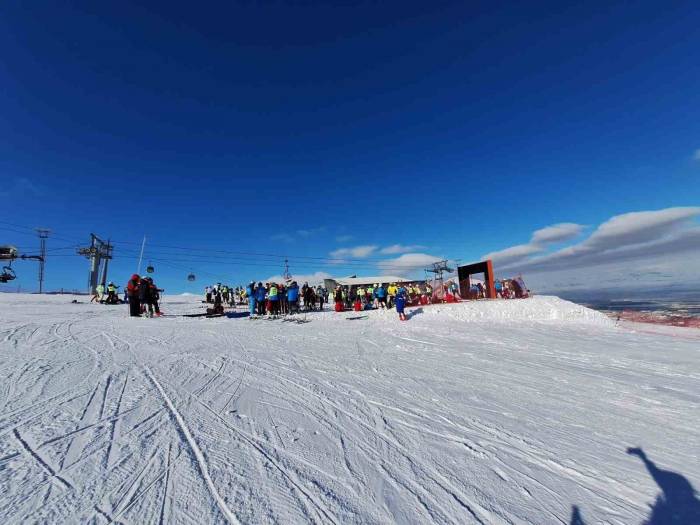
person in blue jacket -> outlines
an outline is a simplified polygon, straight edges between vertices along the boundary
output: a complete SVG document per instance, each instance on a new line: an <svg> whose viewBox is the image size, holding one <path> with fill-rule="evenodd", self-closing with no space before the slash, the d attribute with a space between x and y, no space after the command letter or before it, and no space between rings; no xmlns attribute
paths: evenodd
<svg viewBox="0 0 700 525"><path fill-rule="evenodd" d="M406 321L406 316L404 312L406 302L406 298L408 293L405 287L401 286L398 290L395 300L395 307L401 321Z"/></svg>
<svg viewBox="0 0 700 525"><path fill-rule="evenodd" d="M289 306L289 312L290 314L299 312L298 311L299 288L297 282L293 281L287 289L287 298Z"/></svg>
<svg viewBox="0 0 700 525"><path fill-rule="evenodd" d="M259 282L255 291L255 297L257 308L257 315L261 316L265 315L265 307L266 293L267 293L266 289L261 282Z"/></svg>
<svg viewBox="0 0 700 525"><path fill-rule="evenodd" d="M248 302L250 317L251 319L255 315L256 309L255 286L254 281L251 281L248 285L245 290Z"/></svg>
<svg viewBox="0 0 700 525"><path fill-rule="evenodd" d="M374 290L374 294L376 298L377 306L382 309L387 309L387 292L383 285L381 284Z"/></svg>
<svg viewBox="0 0 700 525"><path fill-rule="evenodd" d="M502 283L500 280L496 280L494 285L497 298L498 297L502 297L503 288Z"/></svg>

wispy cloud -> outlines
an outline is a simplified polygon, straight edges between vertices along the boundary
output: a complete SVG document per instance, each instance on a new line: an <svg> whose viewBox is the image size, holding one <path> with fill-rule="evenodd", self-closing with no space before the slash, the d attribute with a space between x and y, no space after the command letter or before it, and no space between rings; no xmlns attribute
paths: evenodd
<svg viewBox="0 0 700 525"><path fill-rule="evenodd" d="M336 242L343 243L349 242L349 241L353 240L354 237L351 235L338 235L336 238Z"/></svg>
<svg viewBox="0 0 700 525"><path fill-rule="evenodd" d="M307 239L328 231L324 225L319 227L306 229L298 229L292 232L283 232L270 236L271 241L280 242L291 243L299 239Z"/></svg>
<svg viewBox="0 0 700 525"><path fill-rule="evenodd" d="M532 235L529 243L514 246L501 250L489 253L483 256L483 259L491 259L501 264L505 264L525 258L536 254L543 253L549 245L570 240L580 235L585 226L573 223L558 223L535 231Z"/></svg>
<svg viewBox="0 0 700 525"><path fill-rule="evenodd" d="M443 260L443 258L428 254L422 253L408 253L393 259L388 259L377 264L379 269L388 273L397 273L400 275L421 270L435 262Z"/></svg>
<svg viewBox="0 0 700 525"><path fill-rule="evenodd" d="M327 231L325 226L315 228L311 229L298 229L295 233L300 237L304 238L308 238Z"/></svg>
<svg viewBox="0 0 700 525"><path fill-rule="evenodd" d="M332 251L329 255L334 259L341 259L350 257L355 258L366 258L377 250L377 246L373 245L363 245L350 248L342 248Z"/></svg>
<svg viewBox="0 0 700 525"><path fill-rule="evenodd" d="M41 187L25 177L18 177L10 180L9 184L2 189L0 189L0 197L24 197L41 195L43 192Z"/></svg>
<svg viewBox="0 0 700 525"><path fill-rule="evenodd" d="M502 264L519 260L532 255L543 252L544 248L540 245L532 244L523 244L514 246L501 250L489 253L482 256L482 260L491 259L495 262Z"/></svg>
<svg viewBox="0 0 700 525"><path fill-rule="evenodd" d="M700 161L700 148L699 148L694 152L693 157L693 159L697 161Z"/></svg>
<svg viewBox="0 0 700 525"><path fill-rule="evenodd" d="M271 240L278 242L292 243L295 239L296 238L292 235L287 233L281 233L271 236Z"/></svg>
<svg viewBox="0 0 700 525"><path fill-rule="evenodd" d="M393 244L395 245L388 246L381 249L379 253L387 255L399 254L403 253L414 252L425 249L427 247L420 245L409 245Z"/></svg>
<svg viewBox="0 0 700 525"><path fill-rule="evenodd" d="M573 223L559 223L541 229L534 232L531 239L531 243L538 244L548 244L567 241L579 236L582 232L585 226Z"/></svg>
<svg viewBox="0 0 700 525"><path fill-rule="evenodd" d="M700 207L680 207L653 211L633 212L615 216L603 223L586 239L579 243L554 252L536 257L528 257L524 254L518 259L513 258L502 266L502 270L538 272L572 269L628 261L643 261L654 257L692 251L700 252L700 228L694 220L700 216Z"/></svg>

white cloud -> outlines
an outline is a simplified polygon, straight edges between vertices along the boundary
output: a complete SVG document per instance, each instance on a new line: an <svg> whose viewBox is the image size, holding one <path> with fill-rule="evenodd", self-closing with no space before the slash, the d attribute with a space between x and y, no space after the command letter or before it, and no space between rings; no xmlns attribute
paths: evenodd
<svg viewBox="0 0 700 525"><path fill-rule="evenodd" d="M693 159L697 161L700 161L700 148L694 152Z"/></svg>
<svg viewBox="0 0 700 525"><path fill-rule="evenodd" d="M654 257L689 252L700 252L700 229L692 220L700 215L700 207L685 207L660 210L628 213L613 217L599 226L589 238L577 244L549 254L506 264L502 269L508 271L548 272L558 270L566 270L627 261L644 261ZM627 270L633 271L632 265Z"/></svg>
<svg viewBox="0 0 700 525"><path fill-rule="evenodd" d="M544 248L541 246L533 244L523 244L514 246L498 251L485 254L481 259L491 259L495 262L503 264L517 260L519 260L531 255L542 252Z"/></svg>
<svg viewBox="0 0 700 525"><path fill-rule="evenodd" d="M524 275L529 288L541 293L554 292L575 292L577 296L586 296L590 298L613 297L618 298L639 297L654 291L665 290L661 296L666 297L673 289L687 291L689 295L693 289L697 290L700 283L700 251L683 253L656 255L638 261L620 261L588 267L572 268L542 272L529 272Z"/></svg>
<svg viewBox="0 0 700 525"><path fill-rule="evenodd" d="M429 266L433 263L443 260L443 258L423 253L408 253L393 259L388 259L381 262L376 266L387 273L400 273L404 274L407 272L419 270Z"/></svg>
<svg viewBox="0 0 700 525"><path fill-rule="evenodd" d="M572 223L558 223L535 231L532 235L529 243L514 246L501 250L489 253L483 256L482 259L490 259L501 264L506 264L514 262L545 251L548 245L572 239L580 234L585 229L583 225Z"/></svg>
<svg viewBox="0 0 700 525"><path fill-rule="evenodd" d="M419 250L425 249L427 247L420 245L407 245L395 244L390 246L385 247L380 250L381 254L389 255L405 253L410 252L415 252Z"/></svg>
<svg viewBox="0 0 700 525"><path fill-rule="evenodd" d="M342 259L347 257L360 258L365 258L372 254L378 247L374 245L364 245L350 248L341 248L330 252L330 256L334 259Z"/></svg>
<svg viewBox="0 0 700 525"><path fill-rule="evenodd" d="M615 216L599 226L597 230L584 242L580 246L588 248L604 249L648 242L671 232L691 219L700 215L700 207L679 207L653 211L634 212Z"/></svg>
<svg viewBox="0 0 700 525"><path fill-rule="evenodd" d="M559 223L538 230L533 233L530 242L533 244L547 244L566 241L575 238L581 233L585 226L573 223Z"/></svg>

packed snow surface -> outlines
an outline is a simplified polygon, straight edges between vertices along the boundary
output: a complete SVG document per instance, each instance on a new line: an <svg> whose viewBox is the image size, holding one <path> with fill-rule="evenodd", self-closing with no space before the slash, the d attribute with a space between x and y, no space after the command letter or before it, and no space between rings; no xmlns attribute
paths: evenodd
<svg viewBox="0 0 700 525"><path fill-rule="evenodd" d="M670 506L682 517L697 516L697 498L689 484L700 487L700 330L616 324L600 313L551 297L432 306L409 310L410 320L401 323L394 312L300 314L295 321L247 319L244 314L216 319L176 317L203 309L198 298L182 296L167 298L163 309L172 316L154 319L127 318L127 307L70 303L73 297L0 294L0 515L3 523L485 523L567 523L580 515L585 523L637 524ZM628 447L641 447L645 453L627 454Z"/></svg>

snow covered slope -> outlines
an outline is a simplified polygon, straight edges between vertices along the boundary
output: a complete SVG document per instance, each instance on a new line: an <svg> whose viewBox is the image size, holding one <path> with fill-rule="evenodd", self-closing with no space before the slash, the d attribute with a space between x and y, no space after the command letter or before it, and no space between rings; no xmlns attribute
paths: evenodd
<svg viewBox="0 0 700 525"><path fill-rule="evenodd" d="M576 505L586 523L641 524L662 488L673 495L674 486L659 487L646 467L676 472L700 487L700 331L667 328L662 332L646 331L637 326L616 326L603 315L549 296L520 301L481 302L418 308L405 324L388 312L299 315L299 323L235 318L192 318L128 319L125 306L70 304L71 297L0 294L0 513L3 523L307 523L568 523ZM169 314L200 311L198 299L180 296L167 299L164 308ZM691 516L697 502L686 492L671 499L682 516ZM648 462L625 452L636 445L644 449Z"/></svg>

